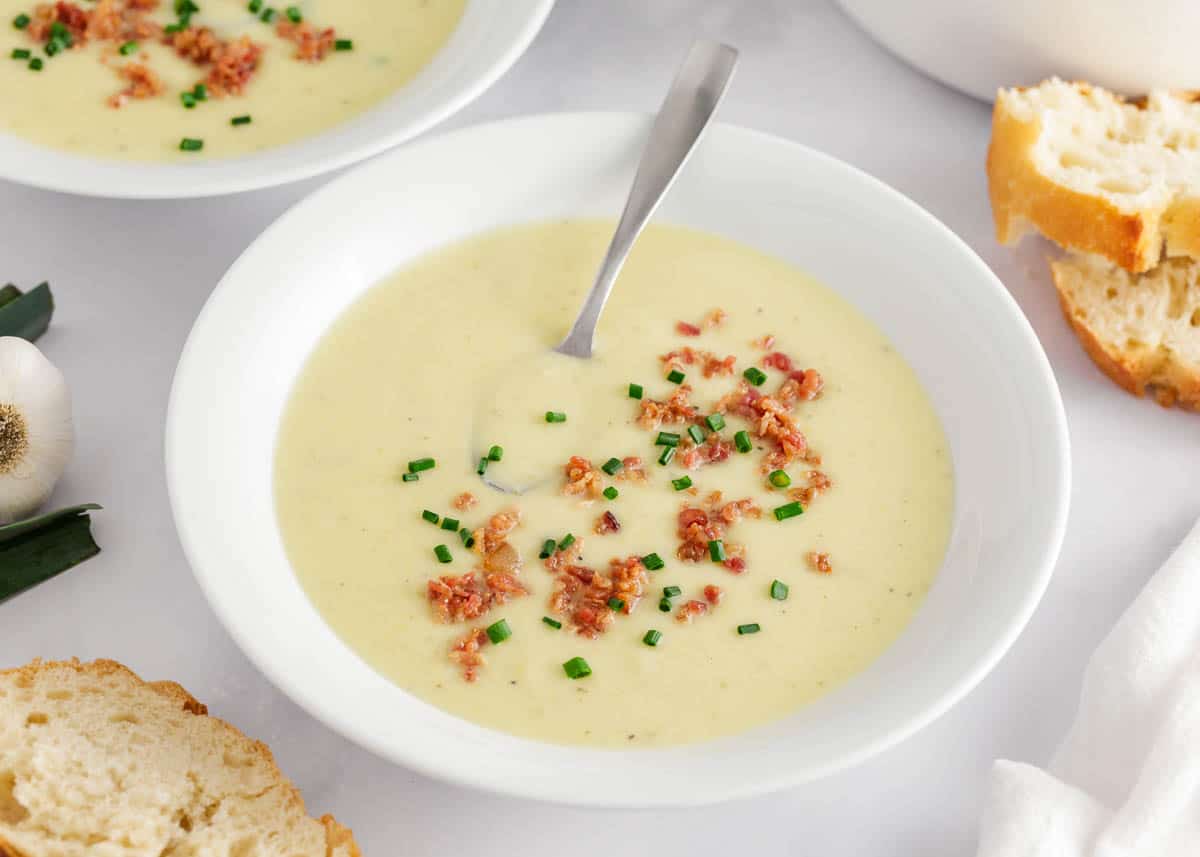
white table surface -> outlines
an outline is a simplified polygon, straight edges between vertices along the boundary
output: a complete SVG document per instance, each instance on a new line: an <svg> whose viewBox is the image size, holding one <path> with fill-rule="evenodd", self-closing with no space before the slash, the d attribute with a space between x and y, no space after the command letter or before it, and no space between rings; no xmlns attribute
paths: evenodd
<svg viewBox="0 0 1200 857"><path fill-rule="evenodd" d="M670 813L592 812L504 799L447 786L382 761L323 727L274 689L247 661L209 611L184 561L169 514L162 465L162 428L173 367L193 318L225 269L260 230L325 179L254 194L196 202L137 203L76 198L0 183L0 277L28 285L49 278L60 303L54 326L39 345L65 372L73 390L79 449L54 502L99 501L94 531L104 550L97 558L0 608L0 666L40 657L117 658L149 678L177 679L221 716L272 745L282 767L303 789L312 811L332 812L354 828L368 857L519 852L524 855L679 854L970 855L989 764L997 756L1043 763L1072 716L1086 656L1200 512L1200 417L1165 411L1120 392L1092 367L1061 319L1037 242L1012 251L993 242L983 168L990 109L926 79L881 50L825 0L561 0L532 49L499 84L450 124L455 126L523 113L579 109L653 110L693 35L719 37L742 49L742 65L722 111L722 119L772 132L836 155L895 186L938 216L977 250L1015 295L1049 354L1065 399L1073 444L1074 486L1069 527L1059 568L1033 621L995 671L947 715L897 748L825 781L752 801Z"/></svg>

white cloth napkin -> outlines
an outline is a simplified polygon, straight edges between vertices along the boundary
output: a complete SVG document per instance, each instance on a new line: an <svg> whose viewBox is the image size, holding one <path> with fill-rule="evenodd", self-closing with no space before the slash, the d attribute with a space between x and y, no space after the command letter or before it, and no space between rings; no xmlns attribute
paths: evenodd
<svg viewBox="0 0 1200 857"><path fill-rule="evenodd" d="M1047 770L1003 760L996 762L981 824L979 857L1200 857L1200 522L1124 614L1094 654L1085 673L1078 715Z"/></svg>

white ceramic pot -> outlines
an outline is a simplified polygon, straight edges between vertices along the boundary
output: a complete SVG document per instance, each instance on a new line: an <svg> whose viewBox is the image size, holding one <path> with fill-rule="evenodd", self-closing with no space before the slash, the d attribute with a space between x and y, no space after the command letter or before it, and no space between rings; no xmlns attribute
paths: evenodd
<svg viewBox="0 0 1200 857"><path fill-rule="evenodd" d="M1200 89L1200 2L1196 0L838 0L843 9L883 46L937 80L980 99L991 101L998 87L1036 83L1049 76L1086 80L1130 95L1157 88Z"/></svg>

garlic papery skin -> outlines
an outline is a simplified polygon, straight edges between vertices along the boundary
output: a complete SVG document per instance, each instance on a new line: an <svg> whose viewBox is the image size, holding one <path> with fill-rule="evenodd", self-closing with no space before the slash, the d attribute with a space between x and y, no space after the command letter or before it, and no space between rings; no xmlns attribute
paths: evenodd
<svg viewBox="0 0 1200 857"><path fill-rule="evenodd" d="M74 441L70 395L64 376L32 343L18 337L0 337L0 525L20 520L32 514L47 500L73 455Z"/></svg>

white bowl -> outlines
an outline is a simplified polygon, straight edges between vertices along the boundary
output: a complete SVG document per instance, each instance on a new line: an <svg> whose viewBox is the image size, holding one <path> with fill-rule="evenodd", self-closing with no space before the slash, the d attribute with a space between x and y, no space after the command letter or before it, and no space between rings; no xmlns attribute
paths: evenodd
<svg viewBox="0 0 1200 857"><path fill-rule="evenodd" d="M57 191L93 196L146 199L202 197L250 190L296 181L352 164L411 138L451 116L483 93L516 62L539 32L555 0L468 0L461 22L449 40L425 69L388 99L359 116L319 134L286 145L242 157L207 159L185 164L165 164L91 158L37 145L0 130L0 178Z"/></svg>
<svg viewBox="0 0 1200 857"><path fill-rule="evenodd" d="M784 720L732 737L673 749L628 751L578 749L519 739L467 723L411 696L375 672L329 629L303 592L290 567L274 520L272 465L278 421L296 374L332 319L383 276L437 246L513 222L618 214L648 127L647 118L631 115L567 114L528 118L474 127L404 148L338 179L289 211L251 246L222 280L195 324L177 369L167 420L166 458L170 497L182 543L207 598L238 643L269 678L318 719L382 756L454 782L520 796L589 805L652 806L695 804L765 792L833 772L891 745L941 714L989 671L1025 625L1048 582L1063 534L1069 489L1068 442L1063 408L1047 359L1017 305L981 260L944 226L905 197L851 167L793 143L736 127L715 126L664 203L660 219L720 233L791 261L841 293L877 323L920 375L946 428L956 471L955 525L945 564L918 616L893 646L865 672Z"/></svg>
<svg viewBox="0 0 1200 857"><path fill-rule="evenodd" d="M1195 47L1200 36L1200 3L1190 0L903 0L837 0L846 11L879 43L929 76L989 103L1000 86L1031 85L1051 76L1088 81L1129 95L1161 88L1173 89L1200 88L1200 68Z"/></svg>

